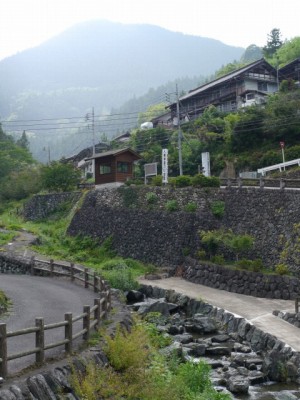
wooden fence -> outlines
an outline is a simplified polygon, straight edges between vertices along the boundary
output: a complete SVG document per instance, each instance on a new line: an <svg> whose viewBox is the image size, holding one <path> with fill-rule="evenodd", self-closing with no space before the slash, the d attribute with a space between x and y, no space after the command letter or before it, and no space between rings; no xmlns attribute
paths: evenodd
<svg viewBox="0 0 300 400"><path fill-rule="evenodd" d="M75 316L70 313L65 313L63 321L58 322L45 325L43 318L35 318L35 326L15 331L7 331L7 327L5 323L0 323L0 377L5 379L8 374L8 362L20 358L30 355L35 354L35 362L40 365L45 361L45 351L57 347L64 345L66 354L71 354L73 349L73 341L81 336L85 341L89 340L91 330L100 328L101 320L105 319L111 308L111 293L109 285L95 273L86 268L76 266L72 263L57 263L52 260L48 261L40 260L32 257L30 264L30 274L35 275L36 273L43 274L69 277L71 281L77 280L83 283L85 288L92 287L95 293L99 293L99 298L96 298L92 307L88 305L84 306L82 314ZM25 335L31 333L35 333L35 348L18 353L8 354L7 343L10 338ZM45 344L45 331L54 329L64 327L64 339L54 343ZM82 319L82 329L73 335L73 325Z"/></svg>
<svg viewBox="0 0 300 400"><path fill-rule="evenodd" d="M261 178L254 179L246 178L220 178L221 186L230 187L240 188L245 187L258 187L261 189L270 188L277 188L282 190L287 189L300 189L300 179L288 179L282 178L278 179L272 178Z"/></svg>

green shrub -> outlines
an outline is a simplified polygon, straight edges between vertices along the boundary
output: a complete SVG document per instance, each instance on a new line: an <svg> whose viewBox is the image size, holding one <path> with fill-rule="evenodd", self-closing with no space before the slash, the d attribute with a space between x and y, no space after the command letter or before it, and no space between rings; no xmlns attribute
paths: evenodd
<svg viewBox="0 0 300 400"><path fill-rule="evenodd" d="M121 187L118 190L120 194L121 193L123 199L123 203L125 207L131 208L135 208L137 206L138 200L138 196L137 192L134 188L130 187Z"/></svg>
<svg viewBox="0 0 300 400"><path fill-rule="evenodd" d="M224 265L225 261L224 256L222 255L216 255L212 257L212 262L213 262L220 265Z"/></svg>
<svg viewBox="0 0 300 400"><path fill-rule="evenodd" d="M190 248L186 247L185 246L182 250L183 257L184 255L185 257L189 255L190 253Z"/></svg>
<svg viewBox="0 0 300 400"><path fill-rule="evenodd" d="M198 250L196 254L196 257L200 260L206 260L207 256L206 251L204 250Z"/></svg>
<svg viewBox="0 0 300 400"><path fill-rule="evenodd" d="M191 203L187 203L184 208L184 211L189 212L196 212L197 208L197 203L193 202L189 202Z"/></svg>
<svg viewBox="0 0 300 400"><path fill-rule="evenodd" d="M280 275L288 275L290 271L289 270L288 266L285 264L278 264L275 269L275 272Z"/></svg>
<svg viewBox="0 0 300 400"><path fill-rule="evenodd" d="M179 188L180 187L187 187L191 185L191 177L187 175L182 175L174 178L171 178L172 185Z"/></svg>
<svg viewBox="0 0 300 400"><path fill-rule="evenodd" d="M214 216L218 218L222 218L224 214L225 210L225 203L222 201L214 201L210 206L212 212Z"/></svg>
<svg viewBox="0 0 300 400"><path fill-rule="evenodd" d="M108 280L110 284L113 288L118 289L124 291L134 290L138 289L139 285L137 281L133 278L132 272L129 270L127 266L126 267L109 271L103 271L104 278Z"/></svg>
<svg viewBox="0 0 300 400"><path fill-rule="evenodd" d="M191 183L193 186L206 187L219 187L220 185L220 179L217 177L207 177L202 174L197 174L191 178Z"/></svg>
<svg viewBox="0 0 300 400"><path fill-rule="evenodd" d="M252 269L254 272L258 272L262 271L263 267L263 263L261 259L256 259L252 261Z"/></svg>
<svg viewBox="0 0 300 400"><path fill-rule="evenodd" d="M162 175L156 175L158 176L153 176L151 180L151 185L156 186L162 186Z"/></svg>
<svg viewBox="0 0 300 400"><path fill-rule="evenodd" d="M158 199L158 195L157 197L156 193L152 192L148 192L146 195L146 199L147 203L152 205L157 203Z"/></svg>
<svg viewBox="0 0 300 400"><path fill-rule="evenodd" d="M165 209L170 212L178 211L179 210L179 206L177 201L175 200L170 200L169 202L168 200L165 206Z"/></svg>
<svg viewBox="0 0 300 400"><path fill-rule="evenodd" d="M144 180L142 179L134 178L136 179L128 179L125 181L125 185L127 186L134 185L142 185L144 184Z"/></svg>
<svg viewBox="0 0 300 400"><path fill-rule="evenodd" d="M251 260L245 259L241 259L237 261L236 264L239 268L246 270L250 270L252 269L252 265L253 265Z"/></svg>
<svg viewBox="0 0 300 400"><path fill-rule="evenodd" d="M7 297L3 291L1 289L0 292L0 306L5 309L6 309L9 303L9 301Z"/></svg>

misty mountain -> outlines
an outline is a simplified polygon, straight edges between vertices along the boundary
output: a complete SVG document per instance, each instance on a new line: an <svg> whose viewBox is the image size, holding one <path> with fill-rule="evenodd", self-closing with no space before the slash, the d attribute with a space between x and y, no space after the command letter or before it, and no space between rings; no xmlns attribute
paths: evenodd
<svg viewBox="0 0 300 400"><path fill-rule="evenodd" d="M13 120L59 118L83 116L95 106L95 114L108 113L113 108L119 107L127 100L145 94L148 90L180 78L210 75L222 65L240 58L244 49L227 45L217 40L172 32L162 28L150 25L127 25L104 21L93 21L77 25L37 47L22 52L0 61L0 116L2 120L13 119Z"/></svg>

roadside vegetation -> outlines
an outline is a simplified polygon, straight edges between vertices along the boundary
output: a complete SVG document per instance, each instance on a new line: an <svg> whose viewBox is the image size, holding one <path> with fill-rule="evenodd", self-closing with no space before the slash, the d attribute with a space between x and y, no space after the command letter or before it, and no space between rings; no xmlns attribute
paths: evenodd
<svg viewBox="0 0 300 400"><path fill-rule="evenodd" d="M92 268L99 272L104 278L108 280L113 287L123 290L128 290L137 288L136 278L146 273L155 271L155 267L132 259L125 259L116 255L112 247L112 238L108 238L100 244L99 240L89 237L78 236L74 237L67 235L66 232L73 210L71 204L66 204L61 209L56 212L47 220L34 222L24 221L16 211L16 209L21 207L21 204L14 202L7 210L0 215L0 228L6 228L8 232L0 233L0 245L8 243L13 237L17 235L17 231L24 229L36 235L38 239L38 244L31 246L33 250L50 258L78 263Z"/></svg>
<svg viewBox="0 0 300 400"><path fill-rule="evenodd" d="M96 365L91 363L84 373L73 371L73 386L77 395L82 399L91 400L103 399L152 400L172 399L177 400L231 400L231 395L219 392L213 388L210 378L210 367L203 360L198 363L184 362L173 352L167 357L159 350L171 343L168 338L161 335L154 324L138 320L129 332L119 329L114 338L104 334L104 349L109 361L109 367L99 369Z"/></svg>

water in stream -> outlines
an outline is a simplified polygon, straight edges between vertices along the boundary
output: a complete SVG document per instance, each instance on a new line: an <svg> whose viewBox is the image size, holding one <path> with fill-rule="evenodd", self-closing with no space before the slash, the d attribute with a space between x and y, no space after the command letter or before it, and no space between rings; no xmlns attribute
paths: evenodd
<svg viewBox="0 0 300 400"><path fill-rule="evenodd" d="M248 395L242 395L234 396L232 395L233 399L246 400L293 400L300 399L300 386L295 384L287 384L270 382L268 383L255 386L250 386Z"/></svg>

